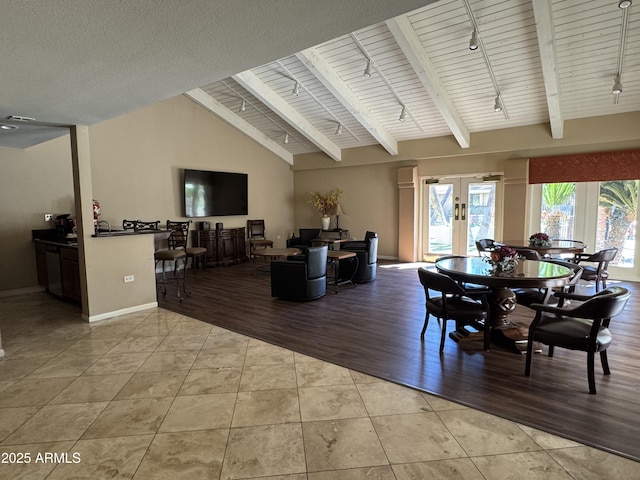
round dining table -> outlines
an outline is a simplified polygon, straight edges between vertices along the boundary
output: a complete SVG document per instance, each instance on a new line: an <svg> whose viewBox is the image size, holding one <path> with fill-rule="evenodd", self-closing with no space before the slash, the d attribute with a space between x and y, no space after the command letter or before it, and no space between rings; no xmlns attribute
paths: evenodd
<svg viewBox="0 0 640 480"><path fill-rule="evenodd" d="M535 250L543 257L554 255L572 255L576 253L582 253L587 247L587 245L580 241L574 240L552 240L551 246L536 246L525 244L521 241L508 241L502 242L503 245L518 249L523 248Z"/></svg>
<svg viewBox="0 0 640 480"><path fill-rule="evenodd" d="M436 261L435 267L439 271L459 282L489 286L490 292L488 297L489 309L489 319L493 329L500 329L511 328L515 325L508 320L508 315L515 310L517 303L516 294L510 289L515 288L548 288L561 287L567 284L573 275L573 271L567 267L551 262L531 260L520 260L516 268L510 272L496 272L484 257L464 257L451 257ZM522 341L521 337L510 339L516 341Z"/></svg>

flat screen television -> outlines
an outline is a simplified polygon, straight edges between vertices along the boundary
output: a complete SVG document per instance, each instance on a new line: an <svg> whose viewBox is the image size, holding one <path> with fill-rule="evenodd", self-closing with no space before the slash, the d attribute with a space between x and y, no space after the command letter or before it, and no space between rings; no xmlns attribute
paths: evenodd
<svg viewBox="0 0 640 480"><path fill-rule="evenodd" d="M188 169L184 169L183 174L184 198L184 210L186 218L238 215L248 215L248 175L243 173L222 172Z"/></svg>

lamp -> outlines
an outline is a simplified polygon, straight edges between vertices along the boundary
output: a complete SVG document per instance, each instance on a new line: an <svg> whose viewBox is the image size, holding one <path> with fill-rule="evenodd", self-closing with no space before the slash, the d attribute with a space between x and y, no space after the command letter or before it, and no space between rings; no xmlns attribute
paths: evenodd
<svg viewBox="0 0 640 480"><path fill-rule="evenodd" d="M241 102L241 104L239 108L239 112L244 112L246 109L246 100L243 98Z"/></svg>
<svg viewBox="0 0 640 480"><path fill-rule="evenodd" d="M618 3L618 7L622 9L625 9L631 6L632 4L632 0L622 0Z"/></svg>
<svg viewBox="0 0 640 480"><path fill-rule="evenodd" d="M406 118L406 108L403 104L402 108L401 113L399 117L399 121L401 122L405 122Z"/></svg>
<svg viewBox="0 0 640 480"><path fill-rule="evenodd" d="M284 144L288 144L289 142L289 135L286 131L284 135L283 142Z"/></svg>
<svg viewBox="0 0 640 480"><path fill-rule="evenodd" d="M494 112L500 112L502 111L502 107L500 95L498 94L495 99L494 108Z"/></svg>
<svg viewBox="0 0 640 480"><path fill-rule="evenodd" d="M368 59L367 60L366 68L365 68L363 76L367 77L371 77L372 73L371 66L371 61L372 60Z"/></svg>
<svg viewBox="0 0 640 480"><path fill-rule="evenodd" d="M298 96L299 94L299 84L296 80L296 82L293 88L292 93L294 96Z"/></svg>
<svg viewBox="0 0 640 480"><path fill-rule="evenodd" d="M477 32L474 28L469 44L469 50L474 51L478 49L479 46Z"/></svg>
<svg viewBox="0 0 640 480"><path fill-rule="evenodd" d="M338 135L336 136L342 135L343 130L342 125L341 123L338 123L337 130L336 128L335 135Z"/></svg>
<svg viewBox="0 0 640 480"><path fill-rule="evenodd" d="M335 226L336 230L340 230L340 215L345 215L345 214L341 207L340 203L338 203L332 210L331 214L335 215Z"/></svg>
<svg viewBox="0 0 640 480"><path fill-rule="evenodd" d="M620 80L620 75L616 75L614 83L612 90L612 94L618 94L622 93L622 86Z"/></svg>

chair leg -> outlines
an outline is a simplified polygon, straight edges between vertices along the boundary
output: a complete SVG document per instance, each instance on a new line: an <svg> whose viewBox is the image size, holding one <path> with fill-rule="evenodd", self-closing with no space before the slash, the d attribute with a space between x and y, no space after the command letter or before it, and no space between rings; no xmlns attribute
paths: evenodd
<svg viewBox="0 0 640 480"><path fill-rule="evenodd" d="M603 372L606 375L610 375L610 371L609 367L607 354L606 350L600 351L600 355Z"/></svg>
<svg viewBox="0 0 640 480"><path fill-rule="evenodd" d="M425 316L425 318L423 328L420 336L421 340L424 340L425 333L428 325L429 317L429 313L427 312Z"/></svg>
<svg viewBox="0 0 640 480"><path fill-rule="evenodd" d="M529 377L531 373L532 360L533 354L533 337L530 331L529 336L527 343L527 347L525 365L525 377Z"/></svg>
<svg viewBox="0 0 640 480"><path fill-rule="evenodd" d="M588 374L589 394L596 394L594 364L595 352L587 352L587 362Z"/></svg>
<svg viewBox="0 0 640 480"><path fill-rule="evenodd" d="M483 346L485 351L489 351L490 349L490 342L491 326L490 321L487 317L484 322L484 326L483 330L484 334L483 342L484 344Z"/></svg>
<svg viewBox="0 0 640 480"><path fill-rule="evenodd" d="M554 351L554 347L553 345L549 345L548 348L548 355L549 357L553 357Z"/></svg>
<svg viewBox="0 0 640 480"><path fill-rule="evenodd" d="M445 318L442 323L441 332L441 338L439 352L441 355L443 352L446 334L446 329L447 323Z"/></svg>

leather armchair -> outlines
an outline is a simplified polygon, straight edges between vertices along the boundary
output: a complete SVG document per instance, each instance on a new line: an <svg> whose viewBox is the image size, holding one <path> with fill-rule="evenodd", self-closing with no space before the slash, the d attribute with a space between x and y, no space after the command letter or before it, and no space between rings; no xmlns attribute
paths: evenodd
<svg viewBox="0 0 640 480"><path fill-rule="evenodd" d="M300 228L299 231L299 236L288 239L286 243L287 248L297 248L305 250L313 245L313 240L319 238L322 231L320 228Z"/></svg>
<svg viewBox="0 0 640 480"><path fill-rule="evenodd" d="M364 243L364 248L360 248L359 246L349 245L352 242L348 242L343 246L342 250L355 252L358 260L356 269L354 273L354 264L347 260L340 262L340 270L342 278L351 278L354 283L368 283L376 278L377 267L378 235L374 233L375 236L370 236Z"/></svg>
<svg viewBox="0 0 640 480"><path fill-rule="evenodd" d="M301 301L317 299L325 295L327 278L327 253L328 247L326 246L308 247L302 255L289 257L285 260L279 260L271 262L271 295L280 299Z"/></svg>

